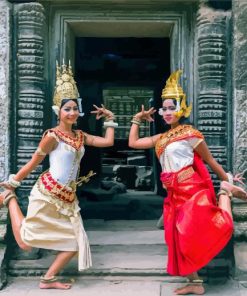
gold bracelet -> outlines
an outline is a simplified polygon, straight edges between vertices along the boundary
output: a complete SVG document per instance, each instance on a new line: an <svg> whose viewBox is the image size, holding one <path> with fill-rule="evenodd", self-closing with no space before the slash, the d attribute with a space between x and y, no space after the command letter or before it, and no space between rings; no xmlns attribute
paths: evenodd
<svg viewBox="0 0 247 296"><path fill-rule="evenodd" d="M221 195L225 195L229 197L230 199L232 197L232 193L227 191L223 189L222 189L217 193L217 197L219 197Z"/></svg>
<svg viewBox="0 0 247 296"><path fill-rule="evenodd" d="M137 121L133 119L131 121L132 124L135 124L139 126L141 125L141 122L139 121Z"/></svg>
<svg viewBox="0 0 247 296"><path fill-rule="evenodd" d="M139 126L140 126L142 121L140 121L142 120L137 117L135 116L134 115L131 121L131 123L135 124Z"/></svg>

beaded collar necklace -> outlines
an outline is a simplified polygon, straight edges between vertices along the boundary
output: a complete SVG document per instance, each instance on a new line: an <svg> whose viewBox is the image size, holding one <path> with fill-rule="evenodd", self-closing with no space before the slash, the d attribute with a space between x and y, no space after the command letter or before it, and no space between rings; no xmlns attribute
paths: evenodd
<svg viewBox="0 0 247 296"><path fill-rule="evenodd" d="M62 140L62 141L76 149L78 151L81 147L83 144L83 133L82 131L74 130L72 131L75 133L75 137L73 137L63 132L58 129L53 129L53 130L60 140Z"/></svg>

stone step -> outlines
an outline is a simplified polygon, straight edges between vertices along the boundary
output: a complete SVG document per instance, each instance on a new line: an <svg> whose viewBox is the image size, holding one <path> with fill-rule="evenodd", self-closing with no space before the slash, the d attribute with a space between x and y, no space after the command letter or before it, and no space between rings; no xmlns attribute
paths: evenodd
<svg viewBox="0 0 247 296"><path fill-rule="evenodd" d="M89 238L92 253L93 267L83 272L77 272L77 258L73 259L66 267L63 271L63 274L70 275L93 277L137 277L152 277L154 280L161 277L168 276L166 271L167 259L167 248L164 242L164 231L156 228L156 221L114 221L94 220L88 221L86 220L84 224ZM42 258L31 260L21 256L24 259L15 260L11 260L9 266L9 274L14 276L25 275L34 276L43 274L48 268L55 257L56 252L47 250L42 250ZM210 272L214 274L222 274L226 273L228 266L224 258L220 257L213 260L202 272L206 274Z"/></svg>
<svg viewBox="0 0 247 296"><path fill-rule="evenodd" d="M73 259L66 267L63 272L63 274L83 275L92 276L145 276L164 276L166 273L167 250L164 244L162 245L105 245L91 246L93 263L93 267L81 273L77 272L77 258ZM34 260L10 260L9 273L12 275L38 275L43 274L55 257L55 252L47 251L40 259Z"/></svg>
<svg viewBox="0 0 247 296"><path fill-rule="evenodd" d="M143 231L139 232L135 231L88 231L87 233L90 243L90 245L94 246L95 245L102 245L100 246L109 245L145 245L160 245L164 246L164 236L163 231L158 230L154 231L150 230L152 231Z"/></svg>
<svg viewBox="0 0 247 296"><path fill-rule="evenodd" d="M84 226L87 232L88 231L97 231L101 230L106 231L125 231L129 230L134 231L148 231L152 230L154 231L158 230L156 226L157 222L157 220L114 220L94 219L88 219L84 221Z"/></svg>
<svg viewBox="0 0 247 296"><path fill-rule="evenodd" d="M162 276L166 273L167 249L164 243L163 230L158 230L155 226L156 221L122 221L86 220L84 223L90 243L92 253L93 267L82 273L78 273L77 268L77 258L73 259L66 267L62 273L67 274L89 276L149 276L153 277ZM42 258L34 260L11 260L9 270L11 275L35 275L43 274L50 264L54 259L56 253L52 251L44 250Z"/></svg>

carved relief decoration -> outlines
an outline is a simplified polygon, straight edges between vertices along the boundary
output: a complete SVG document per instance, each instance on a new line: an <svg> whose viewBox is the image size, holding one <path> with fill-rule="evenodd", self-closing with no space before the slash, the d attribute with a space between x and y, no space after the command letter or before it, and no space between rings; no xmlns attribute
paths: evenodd
<svg viewBox="0 0 247 296"><path fill-rule="evenodd" d="M38 3L27 3L25 4L15 5L15 17L17 23L16 40L16 94L14 94L14 100L16 103L16 115L17 119L16 128L16 136L17 140L16 153L16 170L20 169L31 157L37 146L44 129L44 116L45 94L44 65L44 30L45 18L43 6ZM34 172L23 181L23 184L18 193L20 197L25 197L22 202L27 199L27 195L42 169L40 165Z"/></svg>
<svg viewBox="0 0 247 296"><path fill-rule="evenodd" d="M227 31L226 27L227 19L227 13L222 11L217 11L201 4L197 17L198 63L198 74L199 90L197 106L198 116L197 127L203 132L210 147L212 153L225 169L229 169L229 163L227 160L227 125L228 123L226 115L228 111L227 83L226 79L227 65L227 51L226 47L227 39Z"/></svg>

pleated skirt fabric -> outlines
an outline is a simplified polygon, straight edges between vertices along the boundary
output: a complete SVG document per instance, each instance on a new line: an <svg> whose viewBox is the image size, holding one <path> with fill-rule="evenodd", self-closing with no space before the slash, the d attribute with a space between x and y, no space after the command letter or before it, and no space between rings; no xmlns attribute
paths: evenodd
<svg viewBox="0 0 247 296"><path fill-rule="evenodd" d="M32 247L62 251L77 251L79 256L78 261L78 270L82 271L90 267L92 263L90 248L88 238L84 228L82 219L80 215L77 198L73 204L69 204L50 196L44 194L39 191L37 184L35 184L30 194L27 215L22 224L21 229L21 236L23 241L28 245Z"/></svg>

